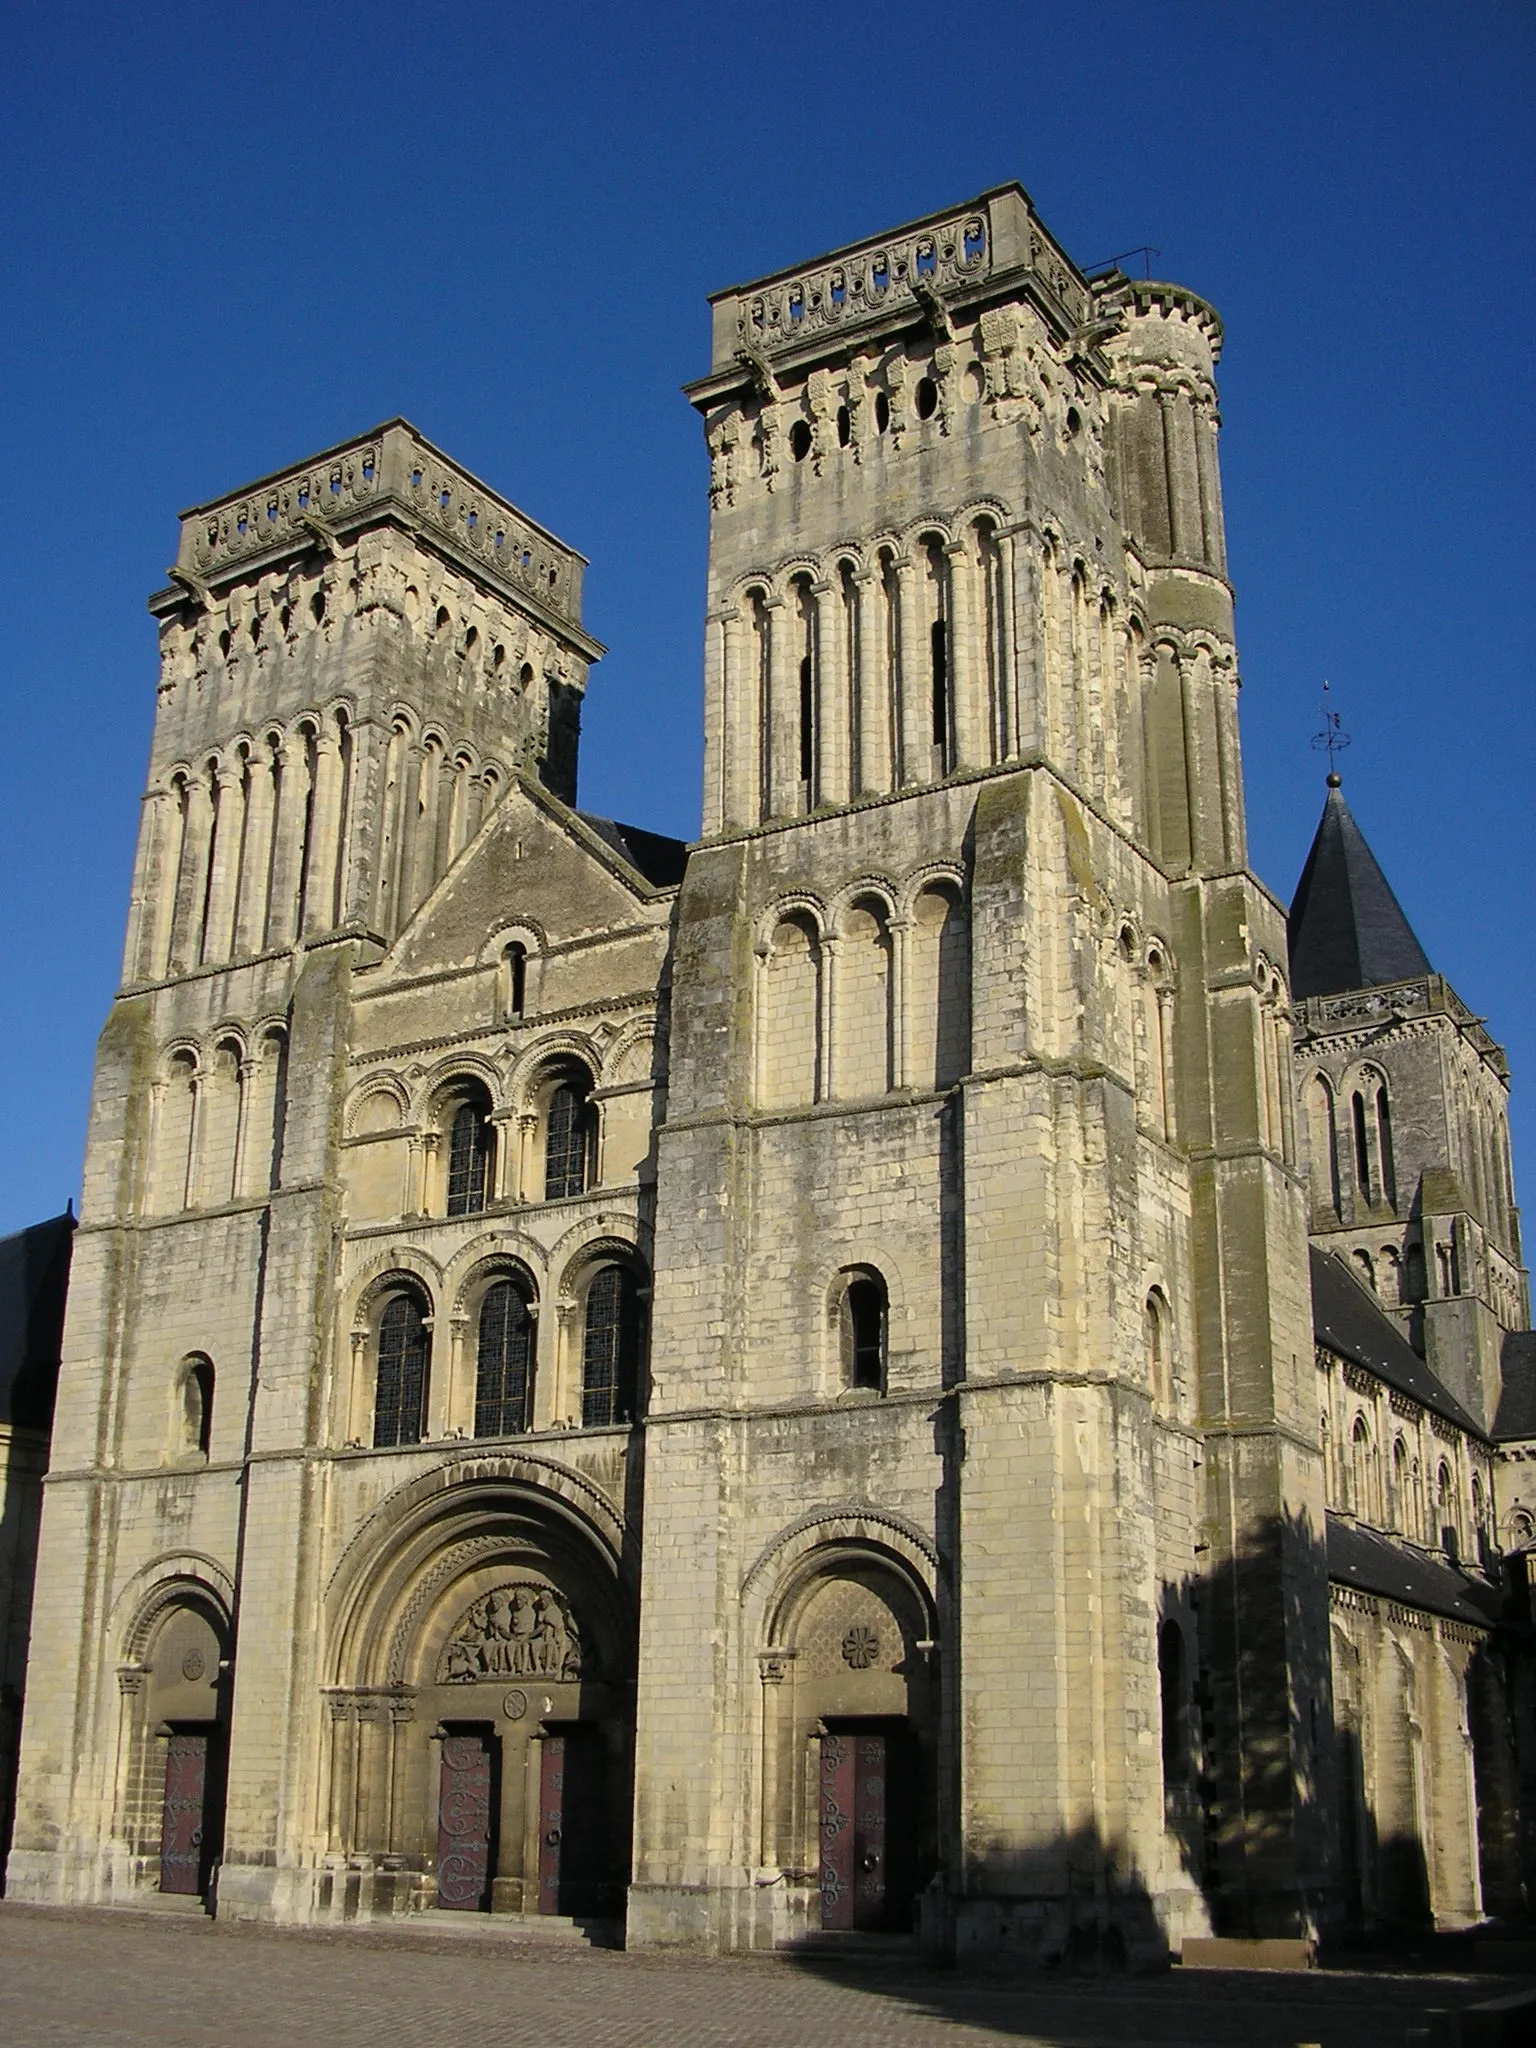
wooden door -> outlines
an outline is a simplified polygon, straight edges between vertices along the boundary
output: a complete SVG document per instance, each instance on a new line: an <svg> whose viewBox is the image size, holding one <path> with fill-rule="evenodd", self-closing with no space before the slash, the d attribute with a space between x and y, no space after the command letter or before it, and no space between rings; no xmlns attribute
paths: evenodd
<svg viewBox="0 0 1536 2048"><path fill-rule="evenodd" d="M184 1732L171 1734L167 1754L162 1822L160 1891L196 1895L203 1889L205 1812L207 1798L209 1737L206 1732Z"/></svg>
<svg viewBox="0 0 1536 2048"><path fill-rule="evenodd" d="M607 1754L600 1730L579 1725L544 1735L541 1758L538 1911L580 1917L601 1914L611 1904L605 1882L608 1858Z"/></svg>
<svg viewBox="0 0 1536 2048"><path fill-rule="evenodd" d="M446 1735L442 1747L437 1846L438 1906L449 1909L478 1911L486 1904L491 1875L493 1761L489 1736L476 1731Z"/></svg>
<svg viewBox="0 0 1536 2048"><path fill-rule="evenodd" d="M820 1879L824 1930L880 1929L891 1921L887 1854L889 1737L881 1730L829 1733L821 1742L819 1795Z"/></svg>

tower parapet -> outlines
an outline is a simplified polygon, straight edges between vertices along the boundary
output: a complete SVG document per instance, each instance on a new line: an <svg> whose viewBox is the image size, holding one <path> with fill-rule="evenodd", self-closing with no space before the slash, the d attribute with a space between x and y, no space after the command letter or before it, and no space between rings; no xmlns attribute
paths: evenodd
<svg viewBox="0 0 1536 2048"><path fill-rule="evenodd" d="M271 952L342 928L392 938L479 826L520 766L574 802L580 710L590 664L603 650L580 625L584 559L440 452L406 422L397 420L185 513L169 584L149 601L161 625L161 684L124 966L124 984L141 985Z"/></svg>

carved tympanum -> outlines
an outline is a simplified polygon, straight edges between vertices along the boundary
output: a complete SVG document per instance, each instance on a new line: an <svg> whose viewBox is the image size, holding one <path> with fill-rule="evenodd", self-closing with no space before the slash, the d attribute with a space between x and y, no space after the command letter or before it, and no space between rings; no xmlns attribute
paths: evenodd
<svg viewBox="0 0 1536 2048"><path fill-rule="evenodd" d="M476 1599L452 1632L438 1662L438 1684L471 1683L486 1679L528 1678L575 1679L582 1671L582 1650L578 1630L567 1604L549 1587L531 1582L509 1582Z"/></svg>

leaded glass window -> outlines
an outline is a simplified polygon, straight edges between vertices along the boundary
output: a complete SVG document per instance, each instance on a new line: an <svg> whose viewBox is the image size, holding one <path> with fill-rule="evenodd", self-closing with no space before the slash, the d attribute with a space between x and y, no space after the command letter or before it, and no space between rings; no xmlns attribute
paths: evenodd
<svg viewBox="0 0 1536 2048"><path fill-rule="evenodd" d="M520 1433L528 1427L528 1406L534 1325L528 1301L512 1280L494 1282L482 1300L479 1323L475 1424L475 1437L494 1437Z"/></svg>
<svg viewBox="0 0 1536 2048"><path fill-rule="evenodd" d="M621 1266L604 1266L595 1275L587 1292L583 1356L582 1415L583 1427L598 1427L635 1419L638 1359L638 1295L634 1275Z"/></svg>
<svg viewBox="0 0 1536 2048"><path fill-rule="evenodd" d="M421 1304L412 1294L397 1294L388 1302L379 1321L374 1442L379 1447L414 1444L421 1440L428 1357L428 1334Z"/></svg>
<svg viewBox="0 0 1536 2048"><path fill-rule="evenodd" d="M461 1104L454 1114L450 1135L447 1200L447 1215L452 1216L475 1214L485 1209L488 1197L494 1144L493 1128L483 1104L472 1101Z"/></svg>
<svg viewBox="0 0 1536 2048"><path fill-rule="evenodd" d="M551 1200L582 1193L585 1189L587 1176L589 1111L584 1093L573 1081L559 1083L550 1096L546 1124L546 1152L545 1199Z"/></svg>

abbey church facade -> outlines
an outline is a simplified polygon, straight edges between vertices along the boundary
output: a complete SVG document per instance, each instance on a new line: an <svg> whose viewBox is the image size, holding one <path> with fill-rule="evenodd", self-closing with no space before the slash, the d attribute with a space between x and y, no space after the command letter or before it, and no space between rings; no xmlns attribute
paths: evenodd
<svg viewBox="0 0 1536 2048"><path fill-rule="evenodd" d="M1294 921L1247 869L1236 660L1217 459L1217 315L1182 287L1084 275L1010 187L713 300L712 360L690 393L708 436L711 509L702 834L691 846L577 808L578 731L597 644L582 626L582 558L399 420L186 514L159 619L161 675L120 991L101 1040L46 1499L8 1891L35 1900L207 1899L228 1916L314 1922L447 1911L609 1923L633 1946L732 1948L910 1930L934 1953L1147 1957L1200 1933L1298 1934L1353 1916L1469 1920L1523 1901L1521 1685L1507 1610L1535 1508L1536 1390L1498 1048L1428 965L1347 811L1329 809Z"/></svg>

